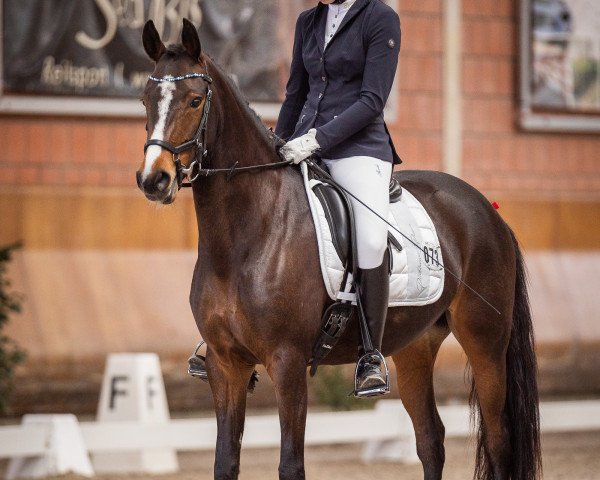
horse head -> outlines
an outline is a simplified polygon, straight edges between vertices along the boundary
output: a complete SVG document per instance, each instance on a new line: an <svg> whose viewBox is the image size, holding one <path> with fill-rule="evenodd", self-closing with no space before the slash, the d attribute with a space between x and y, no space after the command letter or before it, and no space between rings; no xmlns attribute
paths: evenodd
<svg viewBox="0 0 600 480"><path fill-rule="evenodd" d="M194 169L198 169L205 151L206 124L212 93L210 87L211 79L206 72L206 59L202 51L197 31L191 21L183 19L182 44L165 47L151 19L145 24L143 32L143 45L147 54L155 63L155 68L146 85L142 100L146 109L146 121L147 141L145 147L145 157L136 175L138 186L149 200L156 201L166 204L173 202L180 187L183 177L193 175Z"/></svg>

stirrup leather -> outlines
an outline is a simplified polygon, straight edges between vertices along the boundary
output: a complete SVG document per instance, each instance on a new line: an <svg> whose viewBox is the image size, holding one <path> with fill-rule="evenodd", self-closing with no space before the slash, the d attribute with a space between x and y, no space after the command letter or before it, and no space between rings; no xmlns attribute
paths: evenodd
<svg viewBox="0 0 600 480"><path fill-rule="evenodd" d="M352 316L353 307L349 302L347 303L338 301L327 308L323 316L320 335L313 347L311 362L310 376L314 376L318 367L321 362L329 353L338 342L344 332L349 321Z"/></svg>
<svg viewBox="0 0 600 480"><path fill-rule="evenodd" d="M360 398L384 395L390 392L389 371L385 358L377 349L362 355L357 362L355 372L354 396ZM383 368L382 369L385 373L385 385L378 386L370 388L359 389L358 380L358 375L359 371L366 363L370 363L369 360L374 356L378 357L380 364Z"/></svg>

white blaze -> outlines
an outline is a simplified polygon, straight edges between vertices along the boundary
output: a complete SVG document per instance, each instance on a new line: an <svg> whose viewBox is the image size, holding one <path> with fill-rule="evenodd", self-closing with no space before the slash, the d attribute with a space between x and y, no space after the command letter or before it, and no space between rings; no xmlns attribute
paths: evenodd
<svg viewBox="0 0 600 480"><path fill-rule="evenodd" d="M160 140L164 140L165 129L166 121L175 89L175 82L164 81L159 84L159 86L161 93L161 98L158 104L158 120L154 127L151 137L151 139ZM145 163L142 177L145 179L150 173L154 163L161 153L162 148L156 145L150 145L146 151L145 158ZM168 76L164 78L169 78Z"/></svg>

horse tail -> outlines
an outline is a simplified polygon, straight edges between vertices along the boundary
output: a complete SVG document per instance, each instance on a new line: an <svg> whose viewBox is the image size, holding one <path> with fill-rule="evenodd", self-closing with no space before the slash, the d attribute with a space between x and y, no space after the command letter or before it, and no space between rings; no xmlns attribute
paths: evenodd
<svg viewBox="0 0 600 480"><path fill-rule="evenodd" d="M507 388L505 410L509 433L511 447L510 480L536 480L540 478L542 471L540 440L540 428L537 377L537 365L534 347L534 338L531 313L528 293L526 271L523 256L514 233L509 228L516 254L516 273L512 328L506 356L506 368ZM484 480L493 477L487 461L484 446L485 433L483 429L483 422L480 421L477 442L475 478ZM470 399L471 406L476 408L481 419L474 383L472 383Z"/></svg>
<svg viewBox="0 0 600 480"><path fill-rule="evenodd" d="M527 284L526 270L522 253L512 229L511 233L516 255L516 271L515 296L513 310L513 325L507 353L507 398L505 410L507 416L512 450L511 475L512 479L533 480L540 478L542 470L540 435L539 402L537 380L537 363L534 348L534 336Z"/></svg>

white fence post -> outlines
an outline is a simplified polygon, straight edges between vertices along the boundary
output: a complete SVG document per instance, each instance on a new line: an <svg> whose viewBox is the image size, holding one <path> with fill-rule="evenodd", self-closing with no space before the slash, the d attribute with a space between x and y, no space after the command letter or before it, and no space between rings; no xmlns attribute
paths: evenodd
<svg viewBox="0 0 600 480"><path fill-rule="evenodd" d="M170 418L162 375L158 356L153 353L141 353L137 354L112 354L108 355L98 408L97 423L133 421L141 425L154 424L168 424ZM96 473L123 473L128 472L151 473L166 473L178 471L177 453L171 449L145 449L136 451L122 452L105 452L93 454L92 459Z"/></svg>
<svg viewBox="0 0 600 480"><path fill-rule="evenodd" d="M72 472L84 476L93 476L94 474L77 419L74 415L67 414L55 415L41 415L31 414L23 416L22 423L23 427L35 427L44 429L46 439L44 452L36 456L12 458L9 463L5 479L10 480L21 478L41 478L49 476L62 475Z"/></svg>
<svg viewBox="0 0 600 480"><path fill-rule="evenodd" d="M397 424L398 432L398 438L381 440L376 439L367 441L362 452L362 459L366 462L371 462L377 460L394 461L398 461L405 464L418 464L420 461L417 455L414 430L409 416L400 400L381 400L376 403L375 408L376 414L384 417L386 422L393 422Z"/></svg>

